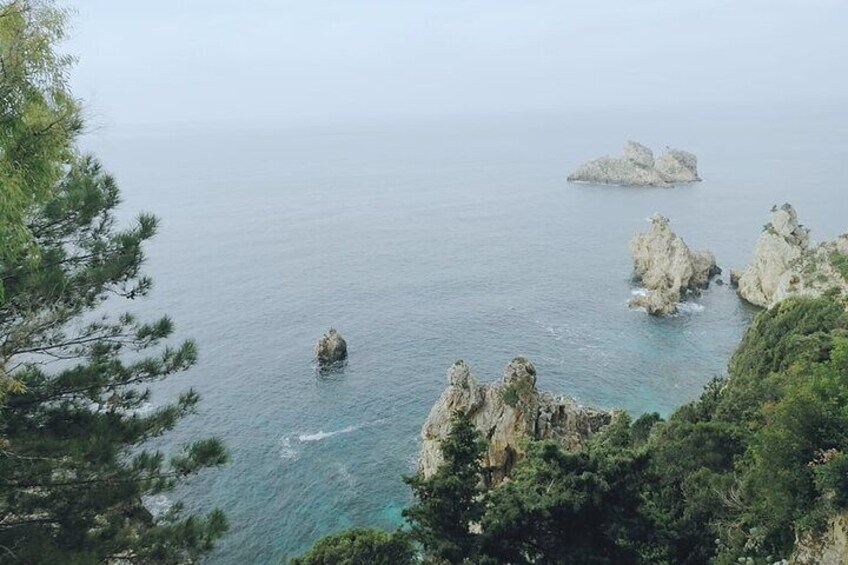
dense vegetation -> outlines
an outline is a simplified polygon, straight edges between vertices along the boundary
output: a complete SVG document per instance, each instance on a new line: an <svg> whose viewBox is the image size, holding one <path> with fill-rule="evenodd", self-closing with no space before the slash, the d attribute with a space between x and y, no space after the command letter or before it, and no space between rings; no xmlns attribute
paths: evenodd
<svg viewBox="0 0 848 565"><path fill-rule="evenodd" d="M157 219L146 214L122 229L113 215L121 200L115 181L93 157L80 154L75 143L82 126L78 105L64 84L69 60L56 54L56 43L63 35L64 14L45 2L34 0L0 2L0 279L4 291L0 302L0 562L97 564L117 559L142 563L183 563L207 551L227 527L223 514L216 511L204 517L182 515L178 504L156 521L142 504L142 496L171 490L177 482L209 466L223 463L228 455L216 439L199 440L170 457L143 449L145 441L164 434L195 409L199 396L189 389L176 402L148 410L149 383L180 373L195 363L197 352L193 342L172 343L173 324L168 317L146 322L116 311L119 302L148 295L153 282L142 274L143 244L156 233Z"/></svg>
<svg viewBox="0 0 848 565"><path fill-rule="evenodd" d="M392 535L415 541L419 551L416 560L428 563L596 563L693 564L770 563L790 555L797 531L820 529L830 516L848 509L848 318L844 305L833 295L820 298L792 298L757 316L731 360L727 377L713 379L698 400L679 408L666 422L654 413L633 420L623 414L579 452L568 452L549 442L533 443L509 480L457 507L481 482L483 470L466 456L478 450L480 438L467 431L467 419L457 414L455 429L445 444L446 464L433 478L412 480L417 501L406 514L410 526ZM332 559L304 563L367 563L371 561L338 554ZM478 528L456 530L459 517L477 524Z"/></svg>

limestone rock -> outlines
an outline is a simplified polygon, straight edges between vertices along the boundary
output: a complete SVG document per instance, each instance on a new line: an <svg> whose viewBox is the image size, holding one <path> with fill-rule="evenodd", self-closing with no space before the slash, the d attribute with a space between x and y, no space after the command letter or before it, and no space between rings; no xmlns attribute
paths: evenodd
<svg viewBox="0 0 848 565"><path fill-rule="evenodd" d="M318 360L320 365L328 365L340 362L347 358L347 346L346 342L343 338L335 329L331 328L322 337L316 344L314 350L315 355Z"/></svg>
<svg viewBox="0 0 848 565"><path fill-rule="evenodd" d="M514 465L524 454L523 439L553 439L568 449L579 448L591 434L608 425L613 416L612 412L582 407L572 399L539 392L536 388L536 369L532 363L522 358L516 358L507 365L501 381L478 384L465 361L457 361L448 371L448 386L431 410L422 428L422 446L419 458L419 470L425 477L433 474L443 460L439 445L449 432L452 414L458 410L467 413L488 442L483 464L493 468L491 483L497 483L507 476Z"/></svg>
<svg viewBox="0 0 848 565"><path fill-rule="evenodd" d="M819 296L831 289L835 289L848 296L848 279L841 265L848 265L848 232L833 240L816 245L811 243L808 230L799 224L796 211L789 203L773 208L770 220L766 225L755 246L753 259L746 269L737 276L737 291L744 300L759 306L769 308L792 295Z"/></svg>
<svg viewBox="0 0 848 565"><path fill-rule="evenodd" d="M654 160L653 153L651 149L635 141L628 141L625 146L624 151L624 157L637 165L645 167L654 167Z"/></svg>
<svg viewBox="0 0 848 565"><path fill-rule="evenodd" d="M655 166L656 169L666 182L673 183L695 182L701 180L697 172L697 159L695 155L689 152L669 148L666 152L657 159Z"/></svg>
<svg viewBox="0 0 848 565"><path fill-rule="evenodd" d="M794 551L788 562L791 565L848 565L848 515L843 513L833 516L828 522L827 526L823 532L817 534L811 533L806 533L797 537Z"/></svg>
<svg viewBox="0 0 848 565"><path fill-rule="evenodd" d="M623 157L613 157L605 156L580 165L567 179L571 182L585 182L603 184L634 186L671 186L678 183L694 182L701 180L697 172L697 157L691 153L670 148L655 161L651 149L634 141L628 141L624 149Z"/></svg>
<svg viewBox="0 0 848 565"><path fill-rule="evenodd" d="M651 219L652 226L650 232L638 234L631 240L630 249L634 264L634 276L645 288L644 292L633 297L630 301L630 306L636 308L645 308L648 313L656 315L670 315L677 312L677 304L688 294L707 287L711 278L722 271L716 266L715 256L708 251L691 251L683 240L670 227L668 219L659 214L654 214Z"/></svg>

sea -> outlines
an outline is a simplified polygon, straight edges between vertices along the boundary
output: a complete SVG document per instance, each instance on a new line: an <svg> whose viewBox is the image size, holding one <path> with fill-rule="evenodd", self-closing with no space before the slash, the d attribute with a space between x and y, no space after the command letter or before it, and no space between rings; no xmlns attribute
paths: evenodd
<svg viewBox="0 0 848 565"><path fill-rule="evenodd" d="M584 405L666 414L697 397L706 383L721 373L756 309L742 302L728 284L716 285L684 304L676 317L656 318L626 306L635 291L628 242L656 211L664 214L691 248L714 251L727 284L730 268L745 266L773 205L791 202L816 241L831 238L848 228L848 113L844 104L803 107L742 107L594 111L338 121L334 123L184 124L94 127L83 142L116 177L124 195L119 217L126 223L143 210L161 218L161 232L148 244L146 271L156 281L153 293L143 300L109 305L151 319L167 313L176 322L176 339L195 339L201 356L195 368L153 385L152 409L192 387L203 397L197 413L146 447L174 454L192 440L215 435L226 443L232 457L226 466L201 472L172 492L146 501L156 513L181 500L190 513L224 509L232 526L206 563L278 563L302 552L321 536L349 527L397 528L411 496L401 477L414 472L422 423L446 384L446 370L457 358L466 360L479 381L498 380L509 360L521 354L537 366L539 388L571 396ZM695 152L703 182L671 188L626 188L567 183L565 178L579 163L605 154L616 155L630 138L662 151L667 145ZM311 352L317 339L332 326L348 340L349 360L339 371L319 372Z"/></svg>

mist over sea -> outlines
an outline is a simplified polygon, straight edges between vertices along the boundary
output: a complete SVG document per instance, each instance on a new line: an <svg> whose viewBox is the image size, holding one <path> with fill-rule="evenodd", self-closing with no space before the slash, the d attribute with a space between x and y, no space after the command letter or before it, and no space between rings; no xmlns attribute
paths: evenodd
<svg viewBox="0 0 848 565"><path fill-rule="evenodd" d="M307 126L207 126L99 128L84 141L119 179L127 218L142 210L157 213L163 228L148 248L148 272L157 283L153 295L130 309L152 317L166 313L175 319L180 337L198 341L201 360L193 370L157 385L154 402L164 402L190 386L202 393L201 411L151 447L174 451L191 438L213 434L225 440L233 458L226 467L205 472L169 497L195 510L224 509L232 526L208 563L271 563L302 551L320 536L350 526L396 527L410 495L400 476L414 471L420 425L446 384L445 371L457 358L466 360L479 380L496 380L509 359L521 354L537 364L539 388L570 395L586 404L663 413L695 397L712 376L720 374L755 310L741 302L729 286L713 286L675 317L663 320L626 308L633 287L627 243L655 211L671 217L673 229L693 248L713 250L728 282L729 268L745 266L772 205L790 201L816 241L833 237L848 228L848 113L842 105L803 111L759 108L518 115ZM676 188L620 188L567 184L564 177L580 162L605 154L618 154L628 138L660 150L668 145L696 153L703 182ZM332 325L347 338L351 358L342 372L319 376L312 360L313 342Z"/></svg>

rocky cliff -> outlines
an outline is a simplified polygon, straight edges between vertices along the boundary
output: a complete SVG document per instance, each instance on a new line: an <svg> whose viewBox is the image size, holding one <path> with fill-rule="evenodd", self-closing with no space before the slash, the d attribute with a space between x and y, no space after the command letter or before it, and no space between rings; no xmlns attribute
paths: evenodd
<svg viewBox="0 0 848 565"><path fill-rule="evenodd" d="M694 154L676 149L669 149L655 160L651 149L634 141L627 141L622 158L605 156L580 165L567 179L572 182L585 182L603 184L634 186L671 186L675 184L693 182L701 180L697 171L697 159Z"/></svg>
<svg viewBox="0 0 848 565"><path fill-rule="evenodd" d="M808 230L798 222L797 213L789 203L772 209L771 216L755 246L752 261L744 271L732 271L731 278L742 298L753 304L768 308L792 295L819 296L831 289L835 289L844 295L848 295L848 232L833 240L816 245L811 243Z"/></svg>
<svg viewBox="0 0 848 565"><path fill-rule="evenodd" d="M419 460L419 471L425 476L431 476L441 463L442 459L439 443L448 433L453 412L459 410L467 413L488 442L483 464L493 469L491 480L494 484L501 481L524 454L525 439L553 439L567 448L579 448L590 435L609 424L614 412L582 407L572 399L537 391L536 386L536 369L532 363L522 358L516 358L507 365L501 381L478 384L465 361L457 361L447 372L448 386L431 410L423 426L421 434L423 442Z"/></svg>
<svg viewBox="0 0 848 565"><path fill-rule="evenodd" d="M649 313L655 315L670 315L677 312L677 305L686 295L707 287L712 277L721 272L717 266L713 254L708 251L692 251L680 237L672 231L669 220L660 214L654 214L651 218L651 228L648 232L638 234L631 240L630 249L634 264L634 276L645 288L644 293L634 296L629 303L632 308L643 308Z"/></svg>
<svg viewBox="0 0 848 565"><path fill-rule="evenodd" d="M848 565L848 515L843 513L830 518L824 531L817 534L809 533L803 534L797 538L794 551L787 563L791 565Z"/></svg>

